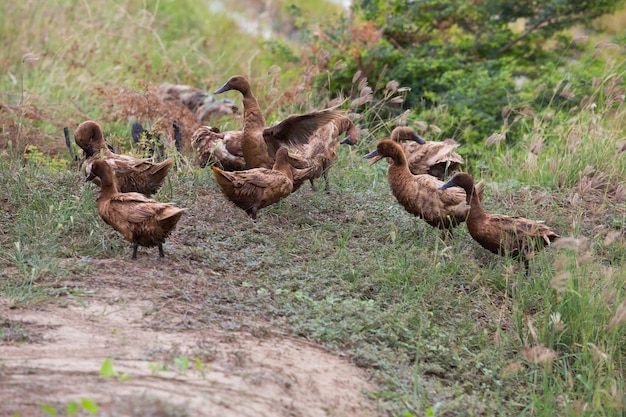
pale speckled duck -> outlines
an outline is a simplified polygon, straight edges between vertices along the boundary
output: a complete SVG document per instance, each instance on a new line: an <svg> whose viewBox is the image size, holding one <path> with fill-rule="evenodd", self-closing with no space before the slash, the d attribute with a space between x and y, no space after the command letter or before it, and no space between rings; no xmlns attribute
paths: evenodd
<svg viewBox="0 0 626 417"><path fill-rule="evenodd" d="M117 186L120 192L138 192L148 196L157 192L163 183L173 163L173 159L169 158L159 163L154 163L147 159L139 159L124 155L115 154L109 150L104 140L102 129L96 121L85 121L79 125L75 132L75 140L77 144L85 153L85 159L84 163L88 164L96 159L101 159L107 162L113 170L117 179ZM95 183L99 185L99 180L96 179Z"/></svg>
<svg viewBox="0 0 626 417"><path fill-rule="evenodd" d="M412 128L405 126L401 126L393 129L391 135L391 139L401 144L404 150L409 168L413 174L417 175L422 174L428 174L443 180L451 174L457 171L464 162L461 156L455 152L460 145L452 139L447 139L443 142L431 141L424 141Z"/></svg>
<svg viewBox="0 0 626 417"><path fill-rule="evenodd" d="M328 179L328 171L332 163L336 160L337 154L337 149L340 143L345 144L353 145L357 143L359 138L359 128L346 116L342 116L321 127L311 136L302 153L297 155L304 160L308 169L294 171L294 192L308 179L312 189L316 191L314 180L323 176L325 183L325 190L329 192L330 186ZM339 142L339 136L345 132L345 137Z"/></svg>
<svg viewBox="0 0 626 417"><path fill-rule="evenodd" d="M372 164L385 157L391 161L388 171L388 181L393 194L406 211L426 221L429 225L439 228L442 232L441 236L444 240L448 234L452 234L452 229L466 220L469 213L469 206L466 202L465 193L461 190L438 190L444 183L433 176L426 174L415 175L410 172L403 149L397 142L388 139L378 142L376 150L364 156L373 160ZM482 183L476 186L478 196L482 199L483 187Z"/></svg>
<svg viewBox="0 0 626 417"><path fill-rule="evenodd" d="M195 116L198 123L208 123L213 120L225 115L234 115L239 110L232 101L227 99L217 100L210 94L197 88L188 85L164 83L159 86L157 90L158 96L166 103L171 102L178 103L188 108Z"/></svg>
<svg viewBox="0 0 626 417"><path fill-rule="evenodd" d="M196 153L199 166L204 167L208 163L212 163L224 170L229 171L237 171L246 169L246 165L243 156L242 140L243 135L242 131L230 131L220 132L218 128L207 126L201 126L193 132L191 144Z"/></svg>
<svg viewBox="0 0 626 417"><path fill-rule="evenodd" d="M179 208L171 204L159 202L148 198L142 194L134 192L123 193L119 192L112 167L105 161L101 159L95 159L88 162L86 168L87 176L84 181L91 181L99 177L101 187L96 199L99 216L109 225L120 233L133 244L132 259L136 259L138 246L151 247L158 246L159 257L164 257L163 244L175 227L185 209Z"/></svg>
<svg viewBox="0 0 626 417"><path fill-rule="evenodd" d="M215 95L231 90L239 91L242 95L244 109L242 147L243 155L247 169L262 167L270 170L274 163L275 154L279 147L284 146L301 147L318 128L342 115L339 111L332 109L326 109L303 114L291 115L275 126L267 127L264 116L247 80L244 76L236 75L230 78L222 87L215 91ZM305 167L296 165L296 169Z"/></svg>
<svg viewBox="0 0 626 417"><path fill-rule="evenodd" d="M216 180L224 195L238 207L245 211L252 219L256 219L258 210L273 204L291 194L293 186L292 168L287 161L288 148L282 147L277 151L275 161L272 169L262 168L255 168L242 171L227 172L214 165L211 166Z"/></svg>
<svg viewBox="0 0 626 417"><path fill-rule="evenodd" d="M470 211L466 223L470 234L481 246L494 253L519 259L524 262L527 275L529 272L529 259L538 251L549 245L560 237L542 222L521 217L515 217L499 214L493 214L485 212L479 199L471 198L475 193L474 179L467 173L462 172L454 174L445 184L438 187L442 190L457 186L464 190L467 202L470 206Z"/></svg>

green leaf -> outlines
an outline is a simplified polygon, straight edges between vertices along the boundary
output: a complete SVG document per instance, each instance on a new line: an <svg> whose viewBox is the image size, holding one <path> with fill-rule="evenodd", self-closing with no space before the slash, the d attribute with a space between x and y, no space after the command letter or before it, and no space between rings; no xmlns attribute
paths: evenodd
<svg viewBox="0 0 626 417"><path fill-rule="evenodd" d="M89 413L93 415L97 414L99 409L98 405L94 402L92 400L85 398L81 398L81 403L84 409Z"/></svg>
<svg viewBox="0 0 626 417"><path fill-rule="evenodd" d="M53 407L46 405L39 405L40 408L45 411L50 415L54 415L54 416L58 415L58 411Z"/></svg>
<svg viewBox="0 0 626 417"><path fill-rule="evenodd" d="M78 411L78 404L74 401L70 401L67 405L66 409L66 413L69 415L75 415Z"/></svg>
<svg viewBox="0 0 626 417"><path fill-rule="evenodd" d="M131 378L131 376L127 373L123 373L123 374L119 376L118 380L120 381L124 381L132 379Z"/></svg>
<svg viewBox="0 0 626 417"><path fill-rule="evenodd" d="M101 368L100 375L102 377L104 377L117 376L117 372L113 369L112 360L108 358L104 360L104 361Z"/></svg>
<svg viewBox="0 0 626 417"><path fill-rule="evenodd" d="M175 364L179 370L185 370L189 368L190 366L188 358L185 356L182 356L175 358L174 361Z"/></svg>

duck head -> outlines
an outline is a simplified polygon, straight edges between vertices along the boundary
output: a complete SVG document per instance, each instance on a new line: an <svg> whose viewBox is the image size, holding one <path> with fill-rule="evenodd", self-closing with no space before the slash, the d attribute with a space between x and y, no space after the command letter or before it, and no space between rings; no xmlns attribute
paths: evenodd
<svg viewBox="0 0 626 417"><path fill-rule="evenodd" d="M391 140L398 142L411 140L416 142L422 145L426 143L424 139L419 136L413 129L407 126L400 126L395 128L394 128L391 134Z"/></svg>
<svg viewBox="0 0 626 417"><path fill-rule="evenodd" d="M350 128L347 130L344 139L339 143L342 144L354 145L358 142L359 136L359 129L356 125L352 124L351 124Z"/></svg>
<svg viewBox="0 0 626 417"><path fill-rule="evenodd" d="M84 182L93 181L97 177L102 179L108 176L112 176L112 170L107 162L101 159L96 159L91 162L87 164L85 170L87 175Z"/></svg>
<svg viewBox="0 0 626 417"><path fill-rule="evenodd" d="M397 143L391 140L388 139L380 141L377 145L377 149L372 152L364 156L363 158L372 159L371 166L383 158L388 157L392 159L394 163L400 163L403 159L405 160L404 152L401 146Z"/></svg>
<svg viewBox="0 0 626 417"><path fill-rule="evenodd" d="M87 158L94 155L95 151L102 149L106 146L103 136L102 129L98 123L94 121L85 121L79 125L74 134L76 143L85 153Z"/></svg>
<svg viewBox="0 0 626 417"><path fill-rule="evenodd" d="M467 192L471 192L474 186L474 182L473 177L466 173L462 172L458 172L451 177L448 181L440 186L439 189L442 190L456 186L463 188Z"/></svg>
<svg viewBox="0 0 626 417"><path fill-rule="evenodd" d="M215 94L219 94L227 91L234 90L238 91L245 94L245 92L250 90L250 85L247 79L243 76L239 75L231 76L228 81L220 88L213 93Z"/></svg>

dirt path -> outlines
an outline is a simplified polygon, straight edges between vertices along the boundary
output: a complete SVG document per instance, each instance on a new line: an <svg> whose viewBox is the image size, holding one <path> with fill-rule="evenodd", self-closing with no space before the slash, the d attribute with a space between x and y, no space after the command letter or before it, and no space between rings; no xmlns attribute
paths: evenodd
<svg viewBox="0 0 626 417"><path fill-rule="evenodd" d="M156 291L140 292L128 273L112 275L94 280L106 289L106 297L102 297L103 291L84 297L85 306L75 300L64 304L53 303L27 308L12 308L11 300L0 300L0 316L4 337L0 339L0 415L38 416L47 414L38 406L42 404L54 407L63 414L68 402L88 398L99 406L101 415L116 416L359 416L376 415L375 406L361 392L369 389L365 374L348 362L311 343L267 332L256 336L240 329L230 330L214 324L205 325L200 329L180 330L152 325ZM101 378L100 370L106 358L111 359L116 376ZM194 310L178 311L170 305L170 314L185 315Z"/></svg>

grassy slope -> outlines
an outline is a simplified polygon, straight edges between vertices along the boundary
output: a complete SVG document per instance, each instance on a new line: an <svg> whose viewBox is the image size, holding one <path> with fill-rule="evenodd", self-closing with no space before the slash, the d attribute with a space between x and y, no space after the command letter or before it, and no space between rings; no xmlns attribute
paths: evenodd
<svg viewBox="0 0 626 417"><path fill-rule="evenodd" d="M332 171L334 192L309 194L306 187L285 201L263 212L255 225L235 208L225 208L210 173L196 168L173 173L169 184L156 197L190 208L167 252L204 274L221 278L220 290L207 296L207 313L266 318L280 328L351 354L355 363L372 371L382 408L398 413L455 415L480 414L578 415L584 409L594 415L618 415L623 408L625 386L625 326L613 324L626 296L624 179L626 161L614 152L623 135L624 105L619 102L604 104L598 100L598 108L576 111L565 125L540 116L527 118L547 133L540 137L529 135L514 150L501 145L488 149L481 166L488 183L486 205L489 210L544 219L563 235L587 239L571 241L571 249L545 251L533 263L533 274L527 279L510 260L495 257L476 246L462 226L447 248L438 238L437 232L400 209L387 189L385 161L369 168L360 157L376 140L367 134L356 148L342 147L339 161ZM271 102L270 87L264 76L270 65L260 45L242 37L228 36L236 27L228 18L211 16L194 1L150 3L145 9L132 3L68 2L58 0L44 10L32 2L15 2L0 5L3 73L0 100L18 110L3 115L3 120L17 121L15 131L4 129L2 138L14 144L0 160L0 204L2 220L0 263L3 296L25 305L60 294L56 284L63 276L93 272L79 259L128 257L128 245L96 216L92 190L83 186L78 171L34 153L27 164L15 157L20 144L36 133L60 141L60 128L69 122L104 116L93 86L140 88L140 82L176 81L212 89L233 72L247 73L267 87L259 96L265 106ZM527 151L543 137L545 147L534 157ZM19 110L29 106L37 118ZM239 48L242 39L255 47ZM599 86L598 93L606 95L606 86Z"/></svg>

